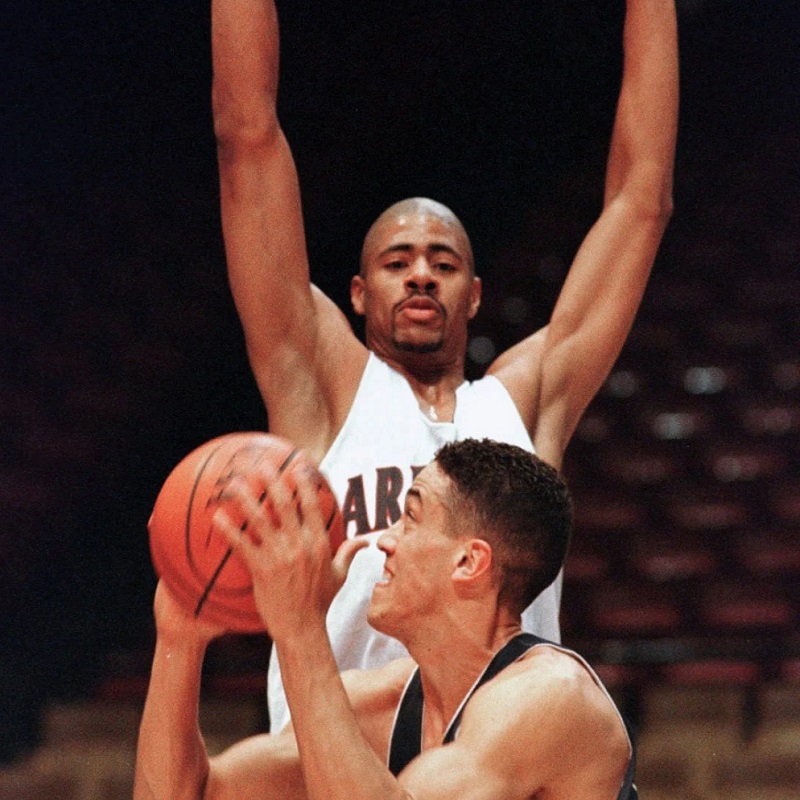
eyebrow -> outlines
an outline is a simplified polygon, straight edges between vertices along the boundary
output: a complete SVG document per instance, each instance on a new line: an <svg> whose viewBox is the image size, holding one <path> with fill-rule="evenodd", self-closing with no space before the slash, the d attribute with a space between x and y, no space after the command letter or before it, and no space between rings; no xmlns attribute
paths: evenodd
<svg viewBox="0 0 800 800"><path fill-rule="evenodd" d="M464 257L455 248L443 243L433 243L424 249L436 253L445 252L452 255L460 261L464 261ZM414 246L408 243L399 243L386 248L379 253L379 258L392 253L399 252L408 253L414 251Z"/></svg>
<svg viewBox="0 0 800 800"><path fill-rule="evenodd" d="M420 490L412 486L408 491L406 495L405 502L406 506L410 500L414 501L420 506L424 505L423 499Z"/></svg>

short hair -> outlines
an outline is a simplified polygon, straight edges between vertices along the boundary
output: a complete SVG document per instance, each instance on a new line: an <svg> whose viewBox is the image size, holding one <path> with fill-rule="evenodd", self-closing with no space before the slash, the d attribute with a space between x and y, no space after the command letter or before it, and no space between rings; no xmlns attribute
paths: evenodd
<svg viewBox="0 0 800 800"><path fill-rule="evenodd" d="M558 576L567 553L572 531L572 501L568 487L556 470L535 455L517 446L485 439L467 439L443 445L434 460L451 481L452 512L458 516L455 522L457 528L465 524L478 532L491 545L495 568L500 585L500 601L519 614Z"/></svg>

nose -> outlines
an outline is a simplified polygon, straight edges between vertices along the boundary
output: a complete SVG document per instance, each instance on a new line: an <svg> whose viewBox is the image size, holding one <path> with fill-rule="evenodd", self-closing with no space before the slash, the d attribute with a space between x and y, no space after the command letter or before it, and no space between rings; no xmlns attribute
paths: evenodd
<svg viewBox="0 0 800 800"><path fill-rule="evenodd" d="M417 291L432 292L438 285L437 277L435 272L424 255L421 255L414 260L406 277L406 287L412 291Z"/></svg>
<svg viewBox="0 0 800 800"><path fill-rule="evenodd" d="M395 551L397 543L397 536L399 532L399 528L402 523L398 520L381 534L377 540L376 545L381 552L388 556Z"/></svg>

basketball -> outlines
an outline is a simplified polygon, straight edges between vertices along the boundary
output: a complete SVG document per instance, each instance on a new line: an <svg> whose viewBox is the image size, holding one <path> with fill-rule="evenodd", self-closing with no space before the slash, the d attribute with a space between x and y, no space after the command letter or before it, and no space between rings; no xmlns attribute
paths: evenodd
<svg viewBox="0 0 800 800"><path fill-rule="evenodd" d="M273 434L249 432L225 434L207 442L190 453L172 470L159 492L148 525L151 556L157 574L163 579L177 600L197 617L236 632L247 633L263 632L264 626L256 609L249 572L239 555L233 552L225 539L212 531L211 522L215 511L226 503L225 488L234 476L246 479L266 462L280 473L290 489L295 490L294 474L310 474L315 485L334 554L344 538L344 529L338 504L326 480L291 442Z"/></svg>

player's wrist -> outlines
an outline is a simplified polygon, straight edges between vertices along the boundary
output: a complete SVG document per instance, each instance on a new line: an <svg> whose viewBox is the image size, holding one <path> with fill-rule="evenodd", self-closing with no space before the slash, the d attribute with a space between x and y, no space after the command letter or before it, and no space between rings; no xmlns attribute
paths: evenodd
<svg viewBox="0 0 800 800"><path fill-rule="evenodd" d="M268 630L273 643L276 647L283 650L303 653L316 651L320 648L330 647L325 621L327 616L318 609L311 610L306 606L301 612L295 615L280 614L280 621L273 618L269 621Z"/></svg>
<svg viewBox="0 0 800 800"><path fill-rule="evenodd" d="M161 656L167 661L179 658L184 661L202 660L209 645L214 637L204 633L189 630L157 629L156 646L156 654Z"/></svg>

